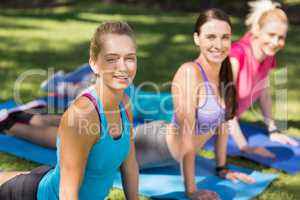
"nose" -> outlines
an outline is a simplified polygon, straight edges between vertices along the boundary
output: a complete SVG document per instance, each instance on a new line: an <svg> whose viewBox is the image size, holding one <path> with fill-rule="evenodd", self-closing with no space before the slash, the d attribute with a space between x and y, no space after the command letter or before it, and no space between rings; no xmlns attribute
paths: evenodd
<svg viewBox="0 0 300 200"><path fill-rule="evenodd" d="M220 49L222 49L223 44L222 43L222 39L218 38L215 40L215 45L214 43L215 48Z"/></svg>
<svg viewBox="0 0 300 200"><path fill-rule="evenodd" d="M118 63L118 69L121 71L127 71L128 69L128 67L125 59L123 58L121 58Z"/></svg>
<svg viewBox="0 0 300 200"><path fill-rule="evenodd" d="M272 43L274 46L278 46L279 44L279 38L277 37L273 37L272 39Z"/></svg>

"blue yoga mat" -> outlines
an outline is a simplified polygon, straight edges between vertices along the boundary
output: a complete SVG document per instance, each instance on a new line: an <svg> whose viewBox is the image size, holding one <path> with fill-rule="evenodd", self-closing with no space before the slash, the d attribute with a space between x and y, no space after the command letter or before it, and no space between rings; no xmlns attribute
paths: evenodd
<svg viewBox="0 0 300 200"><path fill-rule="evenodd" d="M227 180L221 179L214 175L215 162L213 160L197 157L196 162L197 167L196 170L196 182L199 189L207 189L212 190L218 193L222 200L230 200L228 199L241 200L250 199L260 194L278 175L274 174L263 174L259 172L244 168L232 165L228 165L231 169L246 173L250 175L256 180L256 184L249 185L241 182L237 183L233 183ZM179 166L171 166L169 167L164 167L149 169L141 171L139 178L140 183L139 194L161 199L186 199L184 192L184 188ZM122 188L122 184L120 175L119 173L114 183L114 187Z"/></svg>
<svg viewBox="0 0 300 200"><path fill-rule="evenodd" d="M249 199L261 193L277 176L273 174L265 174L231 165L230 168L250 174L254 178L256 179L257 183L253 185L246 185L242 183L234 184L228 181L219 179L219 178L213 175L214 162L210 160L201 158L197 158L197 176L196 180L199 188L211 189L218 192L222 199ZM179 168L178 166L171 166L173 167L156 168L154 169L144 170L140 176L140 194L163 199L185 199L184 190L181 179ZM56 162L56 149L45 148L18 138L7 136L3 134L0 134L0 151L15 155L22 158L40 163L54 166ZM16 105L12 100L0 105L0 108L14 108ZM117 176L115 183L116 188L121 186L120 176Z"/></svg>
<svg viewBox="0 0 300 200"><path fill-rule="evenodd" d="M23 158L27 160L33 161L38 163L43 164L54 166L56 163L56 149L53 149L44 147L28 142L24 140L9 136L4 135L0 133L0 151L3 152L7 153Z"/></svg>
<svg viewBox="0 0 300 200"><path fill-rule="evenodd" d="M12 100L8 100L10 101L2 102L0 105L0 110L3 109L12 109L16 107L17 105L18 104L14 101Z"/></svg>
<svg viewBox="0 0 300 200"><path fill-rule="evenodd" d="M28 160L43 164L54 166L56 162L56 149L53 149L44 147L28 142L25 140L18 138L5 135L5 133L0 133L0 152L3 152L11 154L22 158ZM16 101L10 100L0 104L0 110L3 109L12 109L17 108L15 107L19 105L15 102ZM39 99L41 100L45 100L46 103L48 99L54 99L51 97L48 98L46 97Z"/></svg>
<svg viewBox="0 0 300 200"><path fill-rule="evenodd" d="M240 151L239 150L233 140L230 137L228 145L228 154L232 156L242 156L249 159L264 165L276 168L284 171L290 174L295 174L300 171L300 147L294 147L270 142L264 129L248 124L242 124L241 128L248 139L250 145L255 146L261 146L265 147L271 151L276 155L276 159L268 159L253 155L246 154ZM172 109L173 111L172 99L170 93L161 93L147 92L137 89L133 85L127 88L126 93L130 96L132 103L132 107L134 115L134 126L138 125L147 121L160 120L170 121L173 114ZM62 109L66 108L70 101L73 100L66 97L49 97L40 98L47 102L49 106ZM16 103L13 101L8 101L0 104L0 109L5 108L10 109L15 107ZM210 140L205 146L206 149L213 150L213 140ZM5 151L5 147L0 147L0 150Z"/></svg>
<svg viewBox="0 0 300 200"><path fill-rule="evenodd" d="M230 137L228 144L228 154L232 156L242 156L249 159L264 165L276 168L284 171L290 174L295 174L300 171L300 147L294 147L270 142L264 129L248 124L242 124L241 128L246 135L251 146L261 146L265 147L271 151L276 155L276 159L266 159L258 156L246 154L240 151L239 150L233 140ZM130 97L133 104L134 122L134 126L145 122L146 121L161 120L170 121L173 115L172 110L173 108L171 95L168 93L159 93L147 92L136 89L133 85L126 90L126 92ZM52 107L60 108L64 109L72 99L68 99L68 97L44 97L43 99ZM13 101L8 101L0 104L0 109L5 108L10 109L15 107L16 103ZM206 149L213 150L213 140L210 140L205 146ZM0 150L5 151L6 147L1 144ZM17 156L24 157L21 154Z"/></svg>
<svg viewBox="0 0 300 200"><path fill-rule="evenodd" d="M250 174L257 182L252 185L248 185L241 183L234 184L229 181L220 179L213 175L214 161L198 157L197 160L197 173L196 181L199 188L206 189L210 189L216 191L221 196L223 200L230 199L249 199L260 194L278 175L274 174L263 174L259 172L244 168L232 165L228 166L232 169ZM140 175L140 194L162 199L185 199L184 192L184 188L182 184L182 180L180 174L179 166L172 166L170 167L164 167L149 169L142 171ZM54 166L56 162L56 150L43 147L24 141L24 140L0 134L0 151L8 153L33 161L43 164ZM115 180L115 187L121 188L121 179L119 174Z"/></svg>
<svg viewBox="0 0 300 200"><path fill-rule="evenodd" d="M241 152L231 137L229 139L228 143L227 154L233 156L241 156L249 159L258 163L278 169L282 170L292 175L297 174L300 170L300 147L293 147L290 145L285 145L273 142L270 141L268 137L265 129L253 125L245 124L241 124L242 130L251 146L260 146L266 148L276 155L276 159L269 159L258 156L245 153ZM207 142L204 148L208 150L214 150L214 138ZM299 138L298 141L300 142Z"/></svg>

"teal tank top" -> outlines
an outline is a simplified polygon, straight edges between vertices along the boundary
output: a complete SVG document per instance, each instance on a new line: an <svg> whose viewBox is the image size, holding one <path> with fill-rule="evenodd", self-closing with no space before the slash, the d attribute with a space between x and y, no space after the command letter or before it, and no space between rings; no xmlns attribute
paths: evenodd
<svg viewBox="0 0 300 200"><path fill-rule="evenodd" d="M128 116L122 103L120 103L119 107L121 111L122 125L122 133L120 137L116 139L113 138L108 131L108 123L101 103L98 97L97 97L95 89L93 89L82 95L89 98L94 104L98 112L101 126L101 134L99 140L93 146L89 154L86 166L85 173L79 192L79 200L103 200L108 194L113 185L113 181L118 170L123 161L128 157L130 146L130 124ZM58 200L59 198L60 163L59 157L60 147L60 141L58 136L57 141L57 163L55 168L46 173L38 185L37 198L39 200Z"/></svg>

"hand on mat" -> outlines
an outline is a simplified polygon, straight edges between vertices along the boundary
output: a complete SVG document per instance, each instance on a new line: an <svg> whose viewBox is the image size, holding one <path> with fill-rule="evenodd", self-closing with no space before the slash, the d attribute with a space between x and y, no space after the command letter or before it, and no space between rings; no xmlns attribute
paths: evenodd
<svg viewBox="0 0 300 200"><path fill-rule="evenodd" d="M255 179L248 175L244 173L238 172L233 171L229 170L226 175L226 179L227 179L233 182L234 183L239 183L237 182L241 181L248 184L252 184L256 182Z"/></svg>
<svg viewBox="0 0 300 200"><path fill-rule="evenodd" d="M217 193L209 190L203 190L194 192L191 193L187 193L188 198L191 200L220 200L220 199Z"/></svg>
<svg viewBox="0 0 300 200"><path fill-rule="evenodd" d="M252 147L248 145L246 146L241 149L242 151L250 154L254 154L258 155L262 157L268 158L272 158L272 159L276 157L275 154L274 154L270 151L263 147Z"/></svg>
<svg viewBox="0 0 300 200"><path fill-rule="evenodd" d="M290 137L281 133L272 133L271 135L270 133L270 137L269 135L271 141L273 142L277 142L282 144L286 144L294 146L299 146L299 143L294 139L293 139Z"/></svg>

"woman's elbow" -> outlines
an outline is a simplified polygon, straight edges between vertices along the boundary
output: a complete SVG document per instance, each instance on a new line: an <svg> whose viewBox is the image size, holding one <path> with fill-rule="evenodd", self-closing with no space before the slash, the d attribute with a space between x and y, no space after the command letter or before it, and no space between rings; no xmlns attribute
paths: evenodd
<svg viewBox="0 0 300 200"><path fill-rule="evenodd" d="M61 186L63 187L60 187L59 195L59 199L62 200L78 200L78 191L76 189L68 188L70 187L66 188L65 186Z"/></svg>

